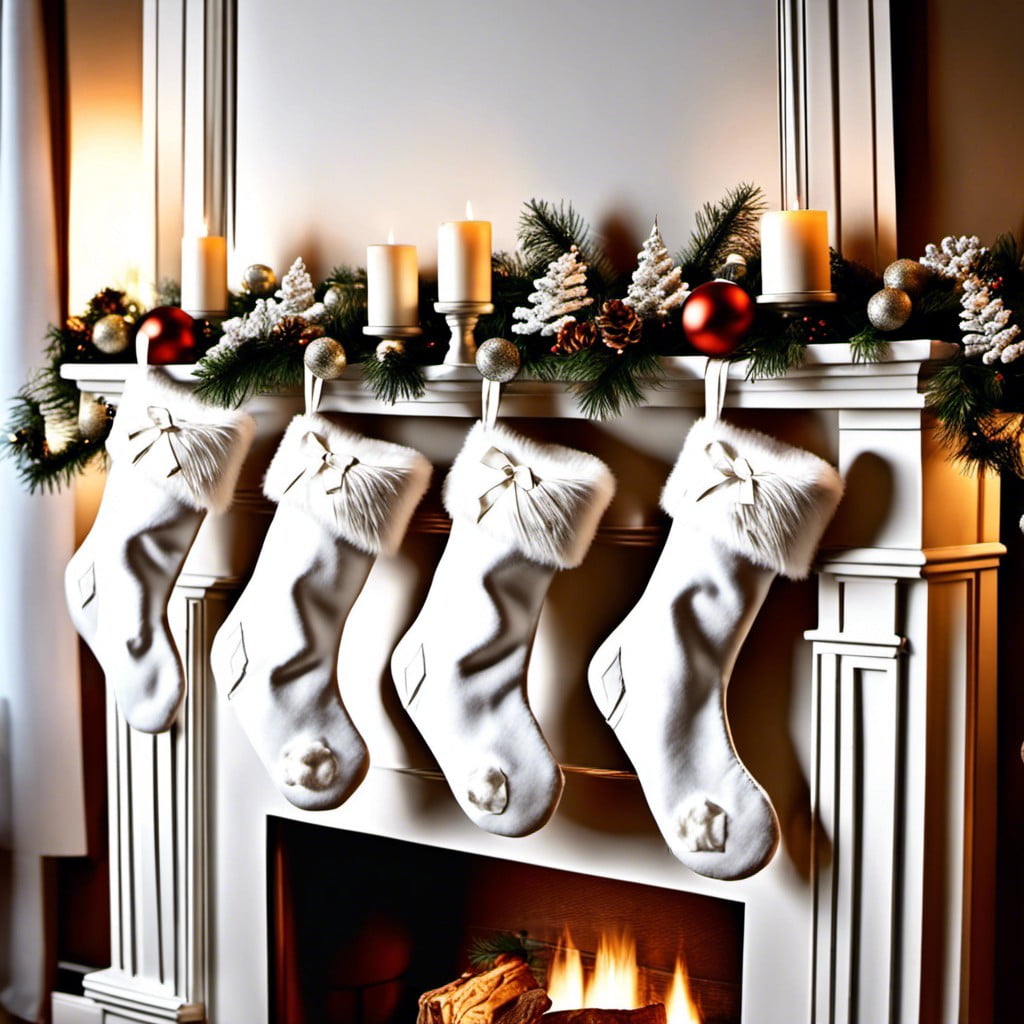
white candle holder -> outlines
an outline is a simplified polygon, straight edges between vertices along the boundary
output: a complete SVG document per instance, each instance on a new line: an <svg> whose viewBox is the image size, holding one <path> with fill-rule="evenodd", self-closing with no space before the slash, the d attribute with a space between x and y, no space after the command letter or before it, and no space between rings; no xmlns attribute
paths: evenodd
<svg viewBox="0 0 1024 1024"><path fill-rule="evenodd" d="M363 327L362 331L365 335L377 337L383 340L401 340L413 338L422 335L422 329L418 326L370 326Z"/></svg>
<svg viewBox="0 0 1024 1024"><path fill-rule="evenodd" d="M451 330L451 338L448 351L443 361L444 365L474 365L477 346L474 337L474 330L480 316L493 312L495 306L490 302L468 301L434 303L434 310L443 314Z"/></svg>
<svg viewBox="0 0 1024 1024"><path fill-rule="evenodd" d="M811 306L836 303L839 295L831 291L807 291L805 292L775 293L757 295L756 301L761 304L777 306L781 312L791 311L795 312Z"/></svg>

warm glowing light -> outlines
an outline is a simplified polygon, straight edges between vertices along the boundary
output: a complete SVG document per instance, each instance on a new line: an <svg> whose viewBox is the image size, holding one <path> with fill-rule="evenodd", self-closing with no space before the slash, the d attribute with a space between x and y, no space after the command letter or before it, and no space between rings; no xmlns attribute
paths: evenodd
<svg viewBox="0 0 1024 1024"><path fill-rule="evenodd" d="M597 949L594 971L587 986L584 1006L593 1008L632 1009L640 1006L635 942L632 937L624 934L616 936L602 936Z"/></svg>
<svg viewBox="0 0 1024 1024"><path fill-rule="evenodd" d="M601 936L596 953L594 966L589 976L585 978L580 955L567 931L564 937L564 948L560 949L552 962L547 989L555 1011L584 1008L623 1009L635 1009L641 1007L639 977L634 939L627 934Z"/></svg>
<svg viewBox="0 0 1024 1024"><path fill-rule="evenodd" d="M387 239L387 244L391 245L395 244L395 236L393 228L388 230Z"/></svg>
<svg viewBox="0 0 1024 1024"><path fill-rule="evenodd" d="M671 987L665 1000L666 1012L668 1024L701 1024L701 1017L690 990L688 976L681 961L677 959Z"/></svg>
<svg viewBox="0 0 1024 1024"><path fill-rule="evenodd" d="M473 220L473 211L471 201L467 199L466 205L465 220Z"/></svg>
<svg viewBox="0 0 1024 1024"><path fill-rule="evenodd" d="M801 208L800 202L798 198L794 198L790 203L789 208L790 211L799 211Z"/></svg>
<svg viewBox="0 0 1024 1024"><path fill-rule="evenodd" d="M571 937L566 929L563 938L563 943L554 956L549 971L547 989L553 1011L578 1009L584 1007L584 977L580 951L573 946Z"/></svg>

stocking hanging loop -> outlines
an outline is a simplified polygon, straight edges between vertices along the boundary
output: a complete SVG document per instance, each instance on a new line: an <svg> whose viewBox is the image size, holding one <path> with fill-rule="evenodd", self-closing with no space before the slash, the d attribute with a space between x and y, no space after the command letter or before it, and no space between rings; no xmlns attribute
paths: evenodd
<svg viewBox="0 0 1024 1024"><path fill-rule="evenodd" d="M715 421L720 419L727 391L729 362L725 360L708 359L705 373L705 418L709 421Z"/></svg>
<svg viewBox="0 0 1024 1024"><path fill-rule="evenodd" d="M500 403L502 383L485 378L482 382L481 418L486 429L490 430L496 423Z"/></svg>
<svg viewBox="0 0 1024 1024"><path fill-rule="evenodd" d="M322 396L323 386L323 380L312 373L308 366L304 366L303 375L304 405L306 415L311 415L318 412Z"/></svg>

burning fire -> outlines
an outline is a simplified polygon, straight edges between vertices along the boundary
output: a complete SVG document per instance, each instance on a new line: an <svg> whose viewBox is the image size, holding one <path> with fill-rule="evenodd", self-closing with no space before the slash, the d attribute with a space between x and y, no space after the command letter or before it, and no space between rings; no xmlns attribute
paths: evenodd
<svg viewBox="0 0 1024 1024"><path fill-rule="evenodd" d="M689 988L689 979L681 959L677 959L672 982L667 991L642 992L641 972L637 962L635 940L626 933L603 935L599 941L593 968L589 973L585 972L581 955L566 929L562 943L552 961L546 986L554 1011L584 1008L635 1009L652 1002L664 1002L668 1024L701 1024L700 1014Z"/></svg>

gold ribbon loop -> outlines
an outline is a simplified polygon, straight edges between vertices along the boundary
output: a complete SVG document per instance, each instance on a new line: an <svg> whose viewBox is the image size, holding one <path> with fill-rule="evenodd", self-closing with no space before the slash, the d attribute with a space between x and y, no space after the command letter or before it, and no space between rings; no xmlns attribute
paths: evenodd
<svg viewBox="0 0 1024 1024"><path fill-rule="evenodd" d="M755 480L766 475L755 472L745 458L731 454L728 448L721 441L714 441L705 446L705 452L713 469L724 478L707 487L697 498L698 502L713 492L725 486L738 485L735 501L739 504L755 505Z"/></svg>
<svg viewBox="0 0 1024 1024"><path fill-rule="evenodd" d="M538 482L529 466L514 464L508 456L495 447L490 447L480 460L481 464L502 474L502 478L479 497L479 508L478 523L498 500L505 491L511 488L514 495L518 513L518 491L531 491Z"/></svg>
<svg viewBox="0 0 1024 1024"><path fill-rule="evenodd" d="M304 476L311 478L321 475L325 493L331 496L341 491L345 485L347 472L360 461L354 456L334 453L315 432L309 431L303 437L300 443L300 452L306 464L284 490L288 491Z"/></svg>
<svg viewBox="0 0 1024 1024"><path fill-rule="evenodd" d="M152 423L129 434L127 440L132 441L153 431L157 432L155 437L132 458L132 465L136 464L148 453L153 449L161 437L165 437L172 457L174 461L174 465L166 475L168 478L180 472L182 468L171 437L182 429L182 425L174 422L173 417L169 409L156 406L149 406L146 411Z"/></svg>

